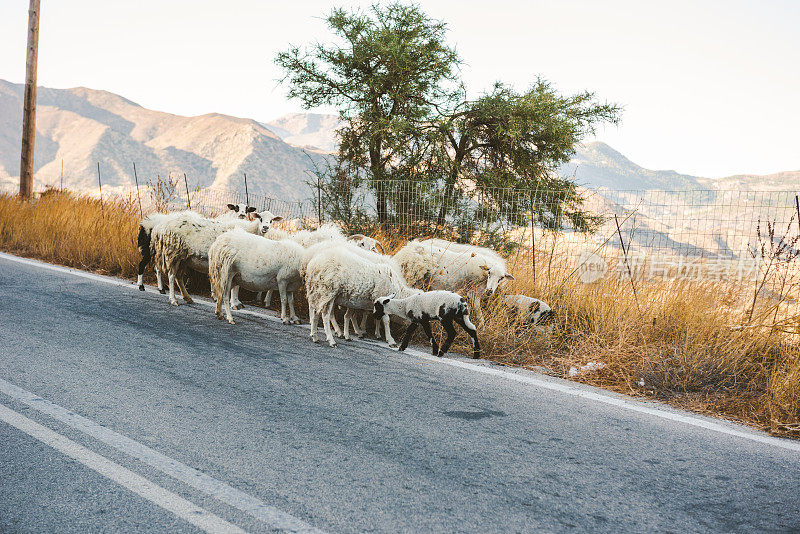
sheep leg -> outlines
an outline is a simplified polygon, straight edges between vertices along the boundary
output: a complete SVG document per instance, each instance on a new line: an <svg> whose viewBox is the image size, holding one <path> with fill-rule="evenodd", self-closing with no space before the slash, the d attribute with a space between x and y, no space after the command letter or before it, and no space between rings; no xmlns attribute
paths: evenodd
<svg viewBox="0 0 800 534"><path fill-rule="evenodd" d="M156 276L158 289L160 294L165 294L166 290L164 289L161 271L156 267L154 269Z"/></svg>
<svg viewBox="0 0 800 534"><path fill-rule="evenodd" d="M416 322L412 322L407 328L405 333L402 339L399 347L399 351L404 351L407 347L414 332L419 325L420 324Z"/></svg>
<svg viewBox="0 0 800 534"><path fill-rule="evenodd" d="M367 321L369 313L365 311L362 315L360 330L358 333L359 338L363 338L365 336L366 332Z"/></svg>
<svg viewBox="0 0 800 534"><path fill-rule="evenodd" d="M388 314L384 314L382 318L382 322L383 322L386 340L390 347L397 347L397 344L391 334L390 327L390 318Z"/></svg>
<svg viewBox="0 0 800 534"><path fill-rule="evenodd" d="M138 270L137 283L140 291L146 291L143 283L143 276L146 265L150 262L150 251L149 247L143 248L140 248L141 258L140 262L138 266Z"/></svg>
<svg viewBox="0 0 800 534"><path fill-rule="evenodd" d="M178 307L178 303L175 297L174 284L175 286L175 274L171 269L168 273L169 298L171 304Z"/></svg>
<svg viewBox="0 0 800 534"><path fill-rule="evenodd" d="M278 282L278 289L280 298L281 306L281 319L284 324L288 325L290 322L287 316L287 293L286 291L287 285L285 281Z"/></svg>
<svg viewBox="0 0 800 534"><path fill-rule="evenodd" d="M351 341L350 334L349 334L351 322L354 324L352 316L352 310L347 307L344 315L344 327L343 338L348 341ZM354 327L355 330L355 324Z"/></svg>
<svg viewBox="0 0 800 534"><path fill-rule="evenodd" d="M240 310L246 308L241 302L238 297L239 289L239 285L234 285L231 290L231 301L233 309Z"/></svg>
<svg viewBox="0 0 800 534"><path fill-rule="evenodd" d="M380 334L380 328L381 322L379 321L375 321L375 335L376 339L380 339L381 335Z"/></svg>
<svg viewBox="0 0 800 534"><path fill-rule="evenodd" d="M364 338L365 329L359 325L356 319L357 311L353 309L350 315L350 319L354 331L359 338ZM364 312L365 315L368 312Z"/></svg>
<svg viewBox="0 0 800 534"><path fill-rule="evenodd" d="M310 336L313 342L316 343L318 342L317 332L318 328L317 315L315 308L309 300L309 309L310 329L311 331Z"/></svg>
<svg viewBox="0 0 800 534"><path fill-rule="evenodd" d="M269 289L271 290L267 290L264 294L264 305L266 308L270 308L272 299L273 290Z"/></svg>
<svg viewBox="0 0 800 534"><path fill-rule="evenodd" d="M296 315L294 307L294 300L295 292L293 291L287 294L289 308L290 314L290 319L291 323L297 324L301 324L300 318Z"/></svg>
<svg viewBox="0 0 800 534"><path fill-rule="evenodd" d="M216 303L215 310L215 314L217 318L221 320L223 319L222 311L222 307L223 299L218 296L214 296L215 302Z"/></svg>
<svg viewBox="0 0 800 534"><path fill-rule="evenodd" d="M323 314L323 325L325 330L326 338L328 342L331 347L336 347L337 345L335 340L331 331L331 316L333 315L333 311L335 307L335 300L331 300L324 308Z"/></svg>
<svg viewBox="0 0 800 534"><path fill-rule="evenodd" d="M221 291L222 295L217 298L222 298L225 308L226 313L226 317L229 323L233 325L235 322L232 315L231 308L231 288L233 280L235 273L231 273L225 283Z"/></svg>
<svg viewBox="0 0 800 534"><path fill-rule="evenodd" d="M335 317L335 315L331 315L330 320L335 333L337 337L342 337L343 333Z"/></svg>
<svg viewBox="0 0 800 534"><path fill-rule="evenodd" d="M480 358L480 348L477 335L477 329L470 320L469 315L455 317L455 321L463 328L472 339L473 351L473 358L476 359Z"/></svg>
<svg viewBox="0 0 800 534"><path fill-rule="evenodd" d="M181 277L176 277L176 281L181 293L183 300L188 304L193 303L193 300L186 289L185 285Z"/></svg>
<svg viewBox="0 0 800 534"><path fill-rule="evenodd" d="M432 332L429 320L425 320L421 322L421 324L423 329L431 344L432 350L432 355L437 355L439 349L438 344L435 339Z"/></svg>
<svg viewBox="0 0 800 534"><path fill-rule="evenodd" d="M439 358L445 355L449 349L453 341L456 336L456 331L453 325L453 319L442 319L442 325L447 334L447 336L444 343L441 347L437 355Z"/></svg>

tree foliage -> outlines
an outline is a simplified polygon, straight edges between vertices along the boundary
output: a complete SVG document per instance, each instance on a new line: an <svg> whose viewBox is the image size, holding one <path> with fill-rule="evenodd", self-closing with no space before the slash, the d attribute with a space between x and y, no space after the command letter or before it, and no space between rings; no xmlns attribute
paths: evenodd
<svg viewBox="0 0 800 534"><path fill-rule="evenodd" d="M429 228L460 227L459 236L466 240L477 231L490 236L504 219L518 225L529 219L546 228L559 228L566 224L579 231L591 230L599 220L583 209L583 200L575 182L559 177L557 169L574 155L576 145L602 123L617 124L621 109L617 105L598 102L593 92L564 96L539 77L523 94L500 82L477 99L469 100L458 76L459 56L446 42L446 24L429 18L419 6L396 3L374 6L367 11L335 9L325 19L336 40L330 44L317 43L306 48L293 47L277 56L277 62L284 70L290 97L299 99L304 107L335 106L346 124L339 132L341 144L336 163L318 174L315 185L325 190L326 202L340 217L363 224L369 216L347 203L373 201L378 224L396 223L409 230L408 209ZM365 184L371 193L368 199L363 193Z"/></svg>
<svg viewBox="0 0 800 534"><path fill-rule="evenodd" d="M456 80L457 53L445 44L446 24L429 19L418 6L395 3L385 6L375 5L367 12L334 9L325 20L338 40L334 45L316 44L308 48L293 47L277 56L277 64L285 70L291 98L298 98L306 109L328 104L337 107L347 124L340 132L340 159L368 168L373 182L396 178L393 172L396 161L405 159L405 151L419 135L419 125L428 120L432 109L451 99L453 94L448 85ZM378 218L386 220L388 199L378 194Z"/></svg>

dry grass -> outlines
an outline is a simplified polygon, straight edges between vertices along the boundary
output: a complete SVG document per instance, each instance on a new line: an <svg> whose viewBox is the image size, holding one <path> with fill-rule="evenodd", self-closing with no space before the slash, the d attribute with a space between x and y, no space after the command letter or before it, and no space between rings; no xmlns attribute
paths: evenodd
<svg viewBox="0 0 800 534"><path fill-rule="evenodd" d="M517 278L506 291L537 296L552 305L557 317L551 333L515 323L496 300L486 303L486 323L479 332L486 357L505 364L539 369L566 378L570 369L592 361L605 363L604 369L579 375L573 379L625 393L656 398L696 411L721 415L784 435L800 437L800 350L795 340L800 323L790 305L760 298L753 313L749 313L754 288L731 283L638 283L635 298L630 282L606 280L590 284L580 283L567 262L552 261L550 253L537 258L537 277L532 276L529 257L510 262ZM106 201L102 207L97 199L66 194L52 194L26 204L12 196L0 196L0 246L3 250L75 267L127 277L135 276L138 255L135 242L139 216L136 204L124 200ZM395 236L377 235L390 253L404 244ZM459 335L455 349L469 355L466 336ZM749 314L753 318L742 328L738 328ZM778 276L784 289L788 282Z"/></svg>
<svg viewBox="0 0 800 534"><path fill-rule="evenodd" d="M0 195L0 246L5 251L73 267L126 277L135 277L138 261L136 239L139 219L138 206L129 200L105 200L102 204L98 198L86 196L76 196L69 193L51 192L31 202L20 202L17 197L5 194Z"/></svg>

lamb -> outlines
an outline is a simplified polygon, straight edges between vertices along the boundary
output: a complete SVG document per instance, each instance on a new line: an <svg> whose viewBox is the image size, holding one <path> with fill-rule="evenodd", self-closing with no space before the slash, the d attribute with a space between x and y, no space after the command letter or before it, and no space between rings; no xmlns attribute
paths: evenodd
<svg viewBox="0 0 800 534"><path fill-rule="evenodd" d="M377 263L367 260L347 246L336 246L312 256L306 268L306 294L308 298L312 340L317 343L317 314L321 314L327 341L331 347L337 346L331 331L331 318L335 304L354 309L371 310L374 301L378 296L393 293L403 296L409 296L418 292L407 285L402 278L395 275L391 266L385 263ZM383 316L386 340L391 347L398 346L391 335L388 316ZM349 339L348 321L345 321L344 339Z"/></svg>
<svg viewBox="0 0 800 534"><path fill-rule="evenodd" d="M152 231L152 244L157 267L168 274L170 293L170 302L174 305L178 305L174 293L174 285L176 276L189 269L204 273L208 273L208 250L219 235L238 226L251 233L259 233L263 231L264 221L272 221L278 218L270 212L255 213L252 221L240 219L208 219L192 212L186 212L181 216L156 224ZM179 277L178 285L184 300L188 303L193 302ZM238 287L233 287L232 299L239 307L238 296Z"/></svg>
<svg viewBox="0 0 800 534"><path fill-rule="evenodd" d="M247 219L249 214L255 212L257 208L241 203L239 204L227 204L228 211L224 212L216 217L218 219Z"/></svg>
<svg viewBox="0 0 800 534"><path fill-rule="evenodd" d="M514 280L514 276L508 272L505 262L498 254L485 248L466 245L459 245L440 240L414 241L410 242L395 254L394 258L401 267L404 275L412 286L438 290L458 291L467 290L469 298L478 315L479 322L483 322L480 306L480 295L492 295L501 283L507 280ZM445 247L441 243L449 243Z"/></svg>
<svg viewBox="0 0 800 534"><path fill-rule="evenodd" d="M517 317L523 324L540 325L544 325L552 322L554 318L554 314L550 306L544 302L538 299L524 295L519 294L515 295L506 295L502 300L512 315Z"/></svg>
<svg viewBox="0 0 800 534"><path fill-rule="evenodd" d="M248 233L240 227L220 234L209 249L209 276L216 299L216 316L222 320L221 308L224 302L227 320L231 324L235 324L231 313L230 292L234 283L251 291L279 290L281 302L281 318L284 324L301 323L294 310L294 293L302 284L300 270L305 251L301 246L290 240L273 241ZM287 317L287 301L290 313Z"/></svg>
<svg viewBox="0 0 800 534"><path fill-rule="evenodd" d="M373 305L373 314L376 320L390 314L406 318L412 321L405 333L398 350L403 351L407 347L411 337L418 326L422 326L431 343L433 354L440 357L447 353L457 333L452 322L459 324L467 333L471 337L473 349L473 358L478 359L480 355L480 348L477 335L477 330L470 320L468 307L466 299L457 293L446 291L431 291L412 295L404 298L395 298L394 294L376 299ZM439 348L433 336L430 326L430 320L439 320L447 334L444 344Z"/></svg>

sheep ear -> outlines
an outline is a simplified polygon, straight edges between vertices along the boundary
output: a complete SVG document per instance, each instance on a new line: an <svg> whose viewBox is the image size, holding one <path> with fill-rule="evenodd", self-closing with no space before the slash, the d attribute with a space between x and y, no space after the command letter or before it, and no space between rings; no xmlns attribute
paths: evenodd
<svg viewBox="0 0 800 534"><path fill-rule="evenodd" d="M230 204L227 204L228 209L234 211L238 212L239 209L238 205L228 203Z"/></svg>
<svg viewBox="0 0 800 534"><path fill-rule="evenodd" d="M505 277L506 278L510 280L515 280L515 277L511 274L506 274Z"/></svg>
<svg viewBox="0 0 800 534"><path fill-rule="evenodd" d="M256 211L256 207L250 206L249 205L246 209L246 213L251 213Z"/></svg>
<svg viewBox="0 0 800 534"><path fill-rule="evenodd" d="M362 234L356 234L349 236L347 239L348 241L361 240L365 238L366 237Z"/></svg>
<svg viewBox="0 0 800 534"><path fill-rule="evenodd" d="M279 216L276 216L272 218L271 222L274 222L283 220L283 217Z"/></svg>
<svg viewBox="0 0 800 534"><path fill-rule="evenodd" d="M490 269L489 267L485 265L481 265L481 269L486 270L484 271L489 271Z"/></svg>
<svg viewBox="0 0 800 534"><path fill-rule="evenodd" d="M386 253L384 248L380 242L378 241L376 241L376 248L380 250L378 251L382 254L384 254Z"/></svg>

